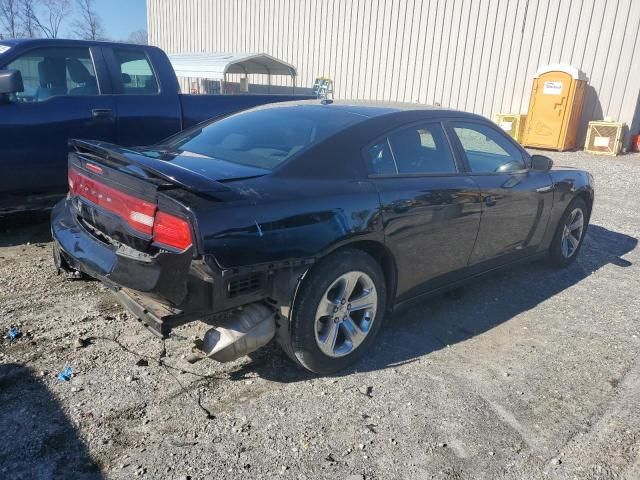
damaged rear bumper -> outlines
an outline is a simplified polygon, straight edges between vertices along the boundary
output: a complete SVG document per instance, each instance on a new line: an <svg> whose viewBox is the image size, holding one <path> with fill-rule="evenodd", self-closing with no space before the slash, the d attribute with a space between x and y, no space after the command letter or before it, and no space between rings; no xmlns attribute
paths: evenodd
<svg viewBox="0 0 640 480"><path fill-rule="evenodd" d="M191 248L182 253L160 252L154 255L147 255L129 248L122 244L111 244L102 240L90 231L88 226L83 225L77 216L71 200L65 199L53 208L51 225L54 242L54 255L58 255L65 261L59 262L101 281L110 287L125 287L167 300L173 304L177 305L183 302L187 293L187 278L193 256Z"/></svg>
<svg viewBox="0 0 640 480"><path fill-rule="evenodd" d="M99 280L115 292L117 300L139 321L157 335L165 338L174 327L199 320L208 320L242 306L263 301L271 297L289 296L283 285L291 283L286 279L295 279L297 269L288 263L285 270L279 269L280 276L274 274L273 265L240 269L223 270L218 267L213 257L195 258L191 249L181 253L160 252L155 255L136 255L127 247L111 244L100 238L78 219L71 201L64 199L53 208L51 222L56 265L64 270L77 270ZM274 277L287 280L274 282Z"/></svg>

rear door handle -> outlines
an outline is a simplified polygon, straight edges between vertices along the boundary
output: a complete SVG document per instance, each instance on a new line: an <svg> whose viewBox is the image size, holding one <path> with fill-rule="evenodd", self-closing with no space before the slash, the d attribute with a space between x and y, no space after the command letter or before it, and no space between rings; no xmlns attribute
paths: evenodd
<svg viewBox="0 0 640 480"><path fill-rule="evenodd" d="M489 196L485 197L484 201L487 206L491 207L496 205L496 200L494 196Z"/></svg>
<svg viewBox="0 0 640 480"><path fill-rule="evenodd" d="M112 109L108 108L97 108L91 110L92 118L97 119L102 119L113 118L113 113Z"/></svg>

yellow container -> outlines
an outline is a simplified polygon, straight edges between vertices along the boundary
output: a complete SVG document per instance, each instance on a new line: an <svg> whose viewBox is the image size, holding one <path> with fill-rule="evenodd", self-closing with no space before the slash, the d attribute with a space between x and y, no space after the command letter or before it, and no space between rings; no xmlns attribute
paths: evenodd
<svg viewBox="0 0 640 480"><path fill-rule="evenodd" d="M504 130L509 135L515 140L520 143L522 143L526 121L526 115L518 114L499 113L494 115L494 122Z"/></svg>
<svg viewBox="0 0 640 480"><path fill-rule="evenodd" d="M541 68L537 71L534 80L527 118L527 125L525 131L524 146L557 150L561 151L576 148L578 128L586 91L586 76L576 68L568 65L550 65Z"/></svg>
<svg viewBox="0 0 640 480"><path fill-rule="evenodd" d="M589 121L584 150L589 153L609 155L616 156L621 152L623 131L625 124L616 122L602 121Z"/></svg>

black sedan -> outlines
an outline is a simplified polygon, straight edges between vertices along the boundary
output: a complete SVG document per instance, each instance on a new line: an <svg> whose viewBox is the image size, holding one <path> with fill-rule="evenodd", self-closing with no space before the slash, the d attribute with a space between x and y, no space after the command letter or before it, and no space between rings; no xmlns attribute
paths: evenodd
<svg viewBox="0 0 640 480"><path fill-rule="evenodd" d="M491 122L479 116L456 111L410 105L300 102L261 107L217 120L174 136L157 146L128 149L98 142L74 141L75 151L69 157L69 194L52 212L56 265L74 277L86 275L102 280L137 318L158 335L167 335L174 326L201 320L213 325L203 340L202 354L225 362L257 349L275 336L291 358L314 373L330 373L344 368L365 354L391 310L515 263L546 257L556 266L566 266L577 257L588 225L594 197L591 175L584 171L553 167L550 158L529 154Z"/></svg>

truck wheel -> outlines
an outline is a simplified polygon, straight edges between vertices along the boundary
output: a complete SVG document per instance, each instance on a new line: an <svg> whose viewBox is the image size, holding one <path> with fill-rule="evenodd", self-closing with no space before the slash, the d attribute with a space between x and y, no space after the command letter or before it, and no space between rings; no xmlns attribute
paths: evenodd
<svg viewBox="0 0 640 480"><path fill-rule="evenodd" d="M576 198L568 206L559 223L550 247L549 254L549 259L551 264L557 267L565 267L572 263L576 258L581 247L586 233L588 222L588 209L584 200L580 198Z"/></svg>
<svg viewBox="0 0 640 480"><path fill-rule="evenodd" d="M371 257L362 251L349 249L340 251L328 257L314 267L304 280L297 294L291 317L290 334L284 341L283 348L292 359L312 372L320 374L330 374L344 369L361 358L374 341L383 321L386 304L386 285L380 265Z"/></svg>

